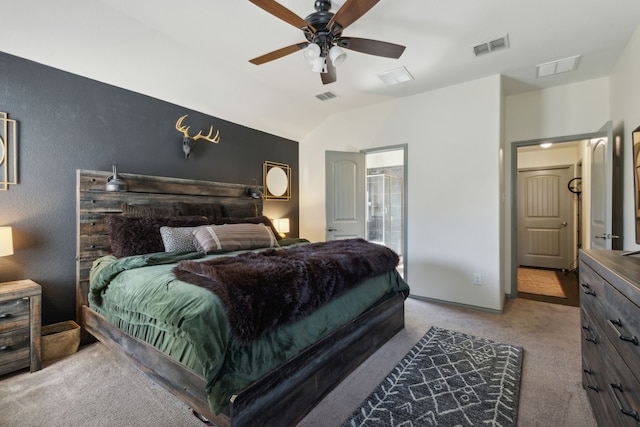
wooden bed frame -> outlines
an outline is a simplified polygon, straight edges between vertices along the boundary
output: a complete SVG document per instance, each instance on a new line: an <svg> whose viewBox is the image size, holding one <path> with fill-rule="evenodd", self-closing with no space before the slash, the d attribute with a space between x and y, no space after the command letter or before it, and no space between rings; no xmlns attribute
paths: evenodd
<svg viewBox="0 0 640 427"><path fill-rule="evenodd" d="M258 213L262 213L262 200L246 196L247 186L243 185L128 174L118 174L128 185L128 192L105 192L105 181L110 172L77 170L77 275L76 292L77 320L83 329L83 343L90 342L92 336L140 369L195 410L220 427L257 425L264 426L282 426L295 425L325 396L342 380L380 347L404 327L404 298L398 294L378 303L360 316L252 384L233 397L221 415L211 413L206 397L204 377L146 343L123 332L110 324L100 315L88 307L89 273L94 259L111 253L105 217L109 214L119 214L123 203L163 207L181 202L198 203L215 203L234 206L257 204Z"/></svg>

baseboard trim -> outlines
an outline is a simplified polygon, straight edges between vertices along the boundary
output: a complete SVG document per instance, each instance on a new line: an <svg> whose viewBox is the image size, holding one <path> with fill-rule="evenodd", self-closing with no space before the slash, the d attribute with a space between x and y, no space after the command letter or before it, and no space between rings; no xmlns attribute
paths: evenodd
<svg viewBox="0 0 640 427"><path fill-rule="evenodd" d="M504 310L497 310L479 306L471 305L449 301L426 297L409 294L409 298L430 302L454 306L462 308L466 308L481 311L498 314L502 314Z"/></svg>

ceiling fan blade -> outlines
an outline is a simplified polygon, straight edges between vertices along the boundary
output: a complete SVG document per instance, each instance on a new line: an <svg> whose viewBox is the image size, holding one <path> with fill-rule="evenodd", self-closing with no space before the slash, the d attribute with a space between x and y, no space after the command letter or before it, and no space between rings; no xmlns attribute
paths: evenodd
<svg viewBox="0 0 640 427"><path fill-rule="evenodd" d="M248 0L267 12L280 19L300 29L308 28L311 32L315 33L316 29L306 21L285 7L273 0Z"/></svg>
<svg viewBox="0 0 640 427"><path fill-rule="evenodd" d="M396 59L400 57L405 50L405 46L391 43L368 39L349 37L341 37L337 43L340 47L351 50L357 51L362 53Z"/></svg>
<svg viewBox="0 0 640 427"><path fill-rule="evenodd" d="M322 82L324 85L336 82L337 79L336 68L331 62L329 59L327 62L327 73L320 73Z"/></svg>
<svg viewBox="0 0 640 427"><path fill-rule="evenodd" d="M290 54L298 51L305 48L309 43L307 42L300 43L285 47L266 54L255 58L248 61L256 65L260 65L283 57Z"/></svg>
<svg viewBox="0 0 640 427"><path fill-rule="evenodd" d="M331 19L327 25L327 28L331 30L334 24L338 24L343 30L361 17L380 1L378 0L347 0Z"/></svg>

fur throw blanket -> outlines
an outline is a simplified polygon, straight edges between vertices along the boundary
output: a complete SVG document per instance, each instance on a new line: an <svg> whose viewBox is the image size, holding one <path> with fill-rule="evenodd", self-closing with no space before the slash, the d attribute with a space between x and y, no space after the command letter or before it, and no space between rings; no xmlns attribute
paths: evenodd
<svg viewBox="0 0 640 427"><path fill-rule="evenodd" d="M397 254L384 246L368 242L362 239L348 239L326 242L307 244L287 249L273 249L257 253L250 252L234 256L205 261L180 261L173 271L178 279L201 286L214 292L222 301L228 317L232 333L239 343L245 344L261 337L277 327L296 321L364 280L392 270L397 266L399 259Z"/></svg>

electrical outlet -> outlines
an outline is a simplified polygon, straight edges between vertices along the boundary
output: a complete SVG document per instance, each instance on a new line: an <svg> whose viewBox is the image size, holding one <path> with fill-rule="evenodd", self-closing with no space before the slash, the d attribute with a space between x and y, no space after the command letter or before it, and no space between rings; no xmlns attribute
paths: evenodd
<svg viewBox="0 0 640 427"><path fill-rule="evenodd" d="M482 285L482 275L479 273L474 273L473 280L473 284L476 285Z"/></svg>

